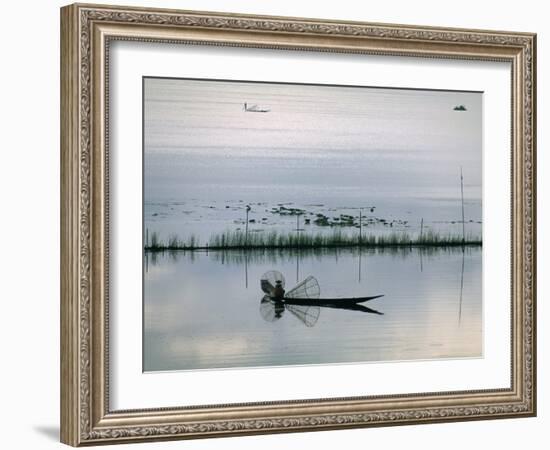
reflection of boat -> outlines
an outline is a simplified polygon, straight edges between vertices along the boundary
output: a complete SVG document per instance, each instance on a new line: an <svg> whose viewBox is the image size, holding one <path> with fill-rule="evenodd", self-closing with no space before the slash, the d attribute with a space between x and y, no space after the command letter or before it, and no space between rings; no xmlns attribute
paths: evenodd
<svg viewBox="0 0 550 450"><path fill-rule="evenodd" d="M254 104L255 105L248 105L248 103L246 101L243 105L244 107L244 111L247 112L252 112L265 113L270 112L270 109Z"/></svg>
<svg viewBox="0 0 550 450"><path fill-rule="evenodd" d="M277 271L268 271L261 278L261 288L266 295L261 299L260 311L264 320L272 322L281 318L286 309L310 328L314 326L318 319L321 307L335 309L351 310L383 315L378 311L360 304L383 296L381 295L351 298L320 298L320 288L317 280L313 276L309 276L286 293L284 290L285 280L282 274Z"/></svg>

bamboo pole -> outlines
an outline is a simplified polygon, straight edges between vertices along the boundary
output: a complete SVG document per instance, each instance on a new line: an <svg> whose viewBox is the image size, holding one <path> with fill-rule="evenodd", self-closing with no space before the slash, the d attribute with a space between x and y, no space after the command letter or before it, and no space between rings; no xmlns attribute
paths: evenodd
<svg viewBox="0 0 550 450"><path fill-rule="evenodd" d="M246 212L245 231L245 246L247 246L248 242L248 230L249 216L249 212L251 208L248 204L246 207Z"/></svg>
<svg viewBox="0 0 550 450"><path fill-rule="evenodd" d="M362 212L360 209L359 214L359 245L361 245L362 241Z"/></svg>
<svg viewBox="0 0 550 450"><path fill-rule="evenodd" d="M462 213L462 237L463 235L462 241L464 245L465 242L465 225L464 208L464 204L463 185L463 180L462 165L461 168L461 172L460 176L461 182L461 193Z"/></svg>

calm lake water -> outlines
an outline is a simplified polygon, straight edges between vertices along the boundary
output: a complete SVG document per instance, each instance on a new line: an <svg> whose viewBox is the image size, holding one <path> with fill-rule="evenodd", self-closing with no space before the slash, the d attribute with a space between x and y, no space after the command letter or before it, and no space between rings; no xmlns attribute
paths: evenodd
<svg viewBox="0 0 550 450"><path fill-rule="evenodd" d="M296 229L296 218L273 213L273 209L282 206L304 209L302 224L306 232L331 233L334 229L303 223L320 213L332 219L343 214L358 217L359 211L376 221L366 226L366 233L406 232L417 235L422 220L426 231L462 234L460 171L464 173L464 209L467 233L480 238L482 225L482 94L478 92L411 90L357 87L146 78L144 84L144 228L164 240L175 234L185 241L193 234L203 246L216 233L243 230L249 204L249 231L255 233L290 232ZM270 108L268 113L244 112L244 102ZM356 233L355 228L341 227L344 233ZM467 111L455 111L456 105L464 105Z"/></svg>
<svg viewBox="0 0 550 450"><path fill-rule="evenodd" d="M158 236L165 244L171 235L203 247L222 233L312 233L358 234L360 214L363 234L407 233L412 240L422 232L463 235L462 207L467 237L482 239L482 92L466 92L154 78L144 78L144 189L143 218L145 246ZM482 357L482 248L368 250L266 251L211 251L144 253L144 371L203 369L472 357ZM319 281L322 298L384 295L366 304L369 309L360 311L318 307L288 309L263 300L260 277L271 269L285 274L287 290L311 274ZM258 113L246 109L254 103L270 112Z"/></svg>
<svg viewBox="0 0 550 450"><path fill-rule="evenodd" d="M304 251L248 251L147 253L144 263L144 371L248 367L474 357L482 357L482 250L475 248L428 249L361 250L355 249ZM287 290L309 275L317 277L321 290L321 297L353 297L383 294L381 298L365 303L373 312L318 308L307 311L307 321L300 312L288 310L274 311L271 304L261 304L260 276L268 270L277 270L285 274Z"/></svg>

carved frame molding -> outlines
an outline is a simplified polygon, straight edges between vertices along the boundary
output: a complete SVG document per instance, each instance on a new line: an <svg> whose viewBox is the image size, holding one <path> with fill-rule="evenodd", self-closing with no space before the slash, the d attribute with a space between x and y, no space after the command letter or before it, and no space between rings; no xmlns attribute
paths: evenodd
<svg viewBox="0 0 550 450"><path fill-rule="evenodd" d="M61 180L62 186L61 311L61 391L61 440L73 446L134 441L299 431L509 417L532 416L536 413L536 288L535 133L536 38L534 34L318 20L74 4L61 9ZM108 62L110 41L125 40L317 51L510 61L512 69L512 302L512 386L508 389L311 400L132 411L110 411L108 391L108 129Z"/></svg>

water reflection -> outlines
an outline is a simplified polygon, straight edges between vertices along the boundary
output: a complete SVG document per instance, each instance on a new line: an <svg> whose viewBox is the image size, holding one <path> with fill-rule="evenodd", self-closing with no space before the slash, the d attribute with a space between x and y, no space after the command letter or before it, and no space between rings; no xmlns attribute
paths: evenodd
<svg viewBox="0 0 550 450"><path fill-rule="evenodd" d="M459 313L458 318L459 326L460 326L462 315L462 305L463 297L464 279L465 257L464 247L462 250L461 277L460 285L459 306Z"/></svg>
<svg viewBox="0 0 550 450"><path fill-rule="evenodd" d="M299 277L299 262L302 258L315 259L319 261L324 260L327 256L331 256L337 261L340 255L351 255L357 258L358 280L361 281L361 264L365 257L381 254L404 259L416 254L420 259L421 272L423 269L422 258L438 255L467 253L479 250L477 246L467 246L463 248L460 246L434 247L395 246L397 247L361 248L340 248L280 249L218 250L214 251L204 250L172 250L149 252L144 252L144 258L148 264L156 265L166 257L170 257L174 262L183 259L193 262L204 255L217 262L224 264L246 266L250 263L267 262L272 264L285 263L292 261L296 264L297 282Z"/></svg>
<svg viewBox="0 0 550 450"><path fill-rule="evenodd" d="M295 316L301 322L308 327L312 327L316 324L320 314L320 307L316 306L309 306L293 305L280 301L274 300L267 295L265 295L260 302L260 313L263 319L268 322L274 322L282 317L285 311L287 310Z"/></svg>
<svg viewBox="0 0 550 450"><path fill-rule="evenodd" d="M144 265L144 371L177 370L372 361L407 360L482 356L481 248L459 248L442 249L420 248L370 249L318 249L314 251L250 251L170 252L145 254ZM313 299L297 298L292 288L278 301L266 293L260 296L258 282L264 273L274 269L289 275L293 285L297 268L299 281L313 273L323 293ZM384 293L384 297L368 305L340 300Z"/></svg>

